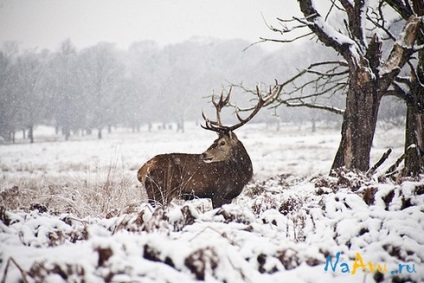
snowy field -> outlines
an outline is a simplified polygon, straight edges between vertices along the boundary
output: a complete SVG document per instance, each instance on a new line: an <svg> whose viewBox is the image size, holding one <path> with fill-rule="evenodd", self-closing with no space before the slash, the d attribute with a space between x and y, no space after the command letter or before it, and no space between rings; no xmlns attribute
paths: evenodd
<svg viewBox="0 0 424 283"><path fill-rule="evenodd" d="M191 282L201 280L209 282L424 282L424 178L378 182L376 178L339 171L337 178L327 176L340 139L338 129L319 127L314 134L308 126L282 125L280 130L260 124L247 125L236 133L251 155L255 173L252 181L232 204L213 210L207 200L175 201L167 208L153 209L145 204L146 197L136 179L136 172L143 163L158 153L173 152L202 153L212 142L216 135L193 124L187 125L185 134L169 130L148 132L144 129L136 134L120 130L107 135L100 141L94 136L72 138L68 143L57 139L49 128L38 127L35 144L0 145L0 282ZM390 146L394 151L385 166L389 166L401 155L404 137L401 129L384 130L380 127L376 133L371 162L375 163Z"/></svg>

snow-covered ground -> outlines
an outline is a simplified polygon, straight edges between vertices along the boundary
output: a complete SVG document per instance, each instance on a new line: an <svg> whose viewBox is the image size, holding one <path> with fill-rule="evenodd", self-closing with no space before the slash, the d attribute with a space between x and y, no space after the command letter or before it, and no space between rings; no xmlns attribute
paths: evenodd
<svg viewBox="0 0 424 283"><path fill-rule="evenodd" d="M379 182L375 179L340 171L338 177L327 177L339 140L339 130L319 128L314 134L305 126L282 125L280 130L262 125L247 125L237 133L251 156L255 172L254 179L232 204L213 210L206 199L188 202L176 201L170 207L154 209L144 203L145 197L135 177L138 168L157 153L172 152L201 152L210 145L215 135L194 125L187 125L186 132L158 131L133 134L120 130L99 141L92 137L76 138L70 142L55 141L46 129L38 129L44 142L0 146L1 193L0 224L0 282L136 282L192 282L200 279L209 282L424 282L424 179ZM403 131L399 129L385 131L378 129L372 153L372 162L376 162L389 146L394 149L387 166L392 164L402 152Z"/></svg>

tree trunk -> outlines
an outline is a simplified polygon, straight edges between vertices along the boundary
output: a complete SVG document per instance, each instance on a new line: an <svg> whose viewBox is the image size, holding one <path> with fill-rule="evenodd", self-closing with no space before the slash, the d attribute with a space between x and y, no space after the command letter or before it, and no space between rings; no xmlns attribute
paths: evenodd
<svg viewBox="0 0 424 283"><path fill-rule="evenodd" d="M102 130L100 127L98 130L98 139L102 139Z"/></svg>
<svg viewBox="0 0 424 283"><path fill-rule="evenodd" d="M410 95L407 100L407 114L405 134L405 163L403 175L408 176L415 176L424 170L424 95L424 90L422 86L424 82L424 53L422 50L419 55L419 61L417 71L417 75L411 74L412 79L411 84L412 85Z"/></svg>
<svg viewBox="0 0 424 283"><path fill-rule="evenodd" d="M62 128L62 132L65 137L65 140L68 141L70 136L70 130L69 128L65 126L65 127Z"/></svg>
<svg viewBox="0 0 424 283"><path fill-rule="evenodd" d="M66 130L65 135L65 140L68 141L70 137L70 131L68 130Z"/></svg>
<svg viewBox="0 0 424 283"><path fill-rule="evenodd" d="M407 116L405 134L405 163L403 175L408 176L414 176L419 175L420 171L424 171L424 87L423 89L424 81L424 50L420 50L418 53L418 58L416 74L411 71L411 95L406 99L407 109ZM418 1L413 3L415 12L420 16L424 15L424 2ZM417 45L421 45L424 44L424 35L421 31L417 37ZM423 32L424 28L420 28Z"/></svg>
<svg viewBox="0 0 424 283"><path fill-rule="evenodd" d="M177 132L185 133L184 132L184 118L180 117L181 118L177 119Z"/></svg>
<svg viewBox="0 0 424 283"><path fill-rule="evenodd" d="M369 169L370 157L370 153L376 126L377 118L381 97L377 90L376 84L367 68L362 68L357 72L351 72L350 76L349 89L346 101L346 107L343 119L341 134L341 141L332 166L332 170L342 167L349 169L357 169L361 171L366 171Z"/></svg>
<svg viewBox="0 0 424 283"><path fill-rule="evenodd" d="M33 129L34 131L33 127L35 126L31 125L30 125L28 129L28 138L30 139L30 143L34 143L34 140Z"/></svg>
<svg viewBox="0 0 424 283"><path fill-rule="evenodd" d="M408 176L415 176L419 174L422 169L423 171L424 165L423 159L424 157L424 116L422 112L417 111L416 105L408 105L407 110L407 117L405 135L405 167L403 175Z"/></svg>

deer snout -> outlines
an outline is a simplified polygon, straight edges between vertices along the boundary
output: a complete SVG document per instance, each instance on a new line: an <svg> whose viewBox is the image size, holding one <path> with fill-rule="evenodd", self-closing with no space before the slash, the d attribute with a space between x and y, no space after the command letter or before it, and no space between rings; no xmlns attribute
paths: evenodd
<svg viewBox="0 0 424 283"><path fill-rule="evenodd" d="M206 152L202 153L200 156L201 160L202 160L207 163L212 162L212 158L213 160L212 156L211 156Z"/></svg>

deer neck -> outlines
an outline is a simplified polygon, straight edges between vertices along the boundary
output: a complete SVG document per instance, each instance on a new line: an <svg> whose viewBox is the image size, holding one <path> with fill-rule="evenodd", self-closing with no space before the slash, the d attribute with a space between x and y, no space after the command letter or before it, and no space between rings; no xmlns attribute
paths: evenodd
<svg viewBox="0 0 424 283"><path fill-rule="evenodd" d="M241 142L239 142L238 147L235 148L232 154L232 156L228 162L230 163L230 168L234 168L234 172L232 172L238 175L245 175L245 176L249 181L252 176L253 171L252 168L252 163L250 158L245 148Z"/></svg>

